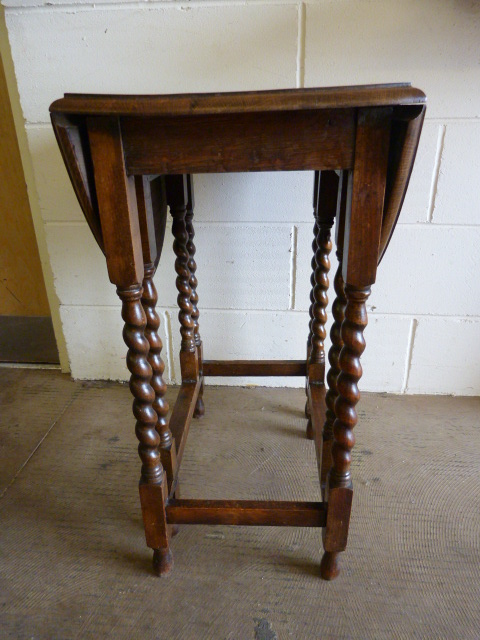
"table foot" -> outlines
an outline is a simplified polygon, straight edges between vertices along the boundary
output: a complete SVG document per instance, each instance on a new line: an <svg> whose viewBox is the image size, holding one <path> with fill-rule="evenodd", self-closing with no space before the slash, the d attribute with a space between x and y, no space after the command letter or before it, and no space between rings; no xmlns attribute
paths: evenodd
<svg viewBox="0 0 480 640"><path fill-rule="evenodd" d="M164 548L160 549L155 549L153 556L153 567L155 574L159 577L165 577L170 574L173 568L173 556L172 552L170 548Z"/></svg>
<svg viewBox="0 0 480 640"><path fill-rule="evenodd" d="M199 419L203 417L205 413L205 406L202 398L198 397L195 407L193 417Z"/></svg>
<svg viewBox="0 0 480 640"><path fill-rule="evenodd" d="M322 558L320 566L320 574L322 579L327 580L333 580L338 576L340 572L338 560L338 554L335 552L331 552L325 551Z"/></svg>

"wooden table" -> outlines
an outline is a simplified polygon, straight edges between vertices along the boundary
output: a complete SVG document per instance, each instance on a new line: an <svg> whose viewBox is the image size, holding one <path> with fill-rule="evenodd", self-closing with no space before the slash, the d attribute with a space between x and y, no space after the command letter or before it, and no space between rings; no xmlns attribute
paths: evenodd
<svg viewBox="0 0 480 640"><path fill-rule="evenodd" d="M327 580L338 575L337 553L346 549L352 497L351 460L359 397L360 357L365 348L363 332L367 322L366 303L381 259L391 237L406 192L425 113L426 95L407 84L241 93L154 96L67 95L50 106L53 127L74 188L88 224L106 258L109 276L122 302L127 359L141 462L140 495L147 545L154 550L154 569L159 576L167 574L172 566L171 538L181 524L269 525L322 527L324 551L319 573ZM193 220L194 199L192 173L265 171L308 170L314 171L314 226L310 318L306 359L291 361L204 361L200 336ZM179 470L191 420L204 414L202 397L205 376L262 376L306 376L308 435L314 441L324 502L194 500L179 498ZM158 335L157 294L152 280L164 242L167 207L172 215L181 340L180 353L182 384L169 421L163 377L162 344ZM327 388L325 384L325 357L326 317L331 229L335 219L338 268L334 281L335 291Z"/></svg>

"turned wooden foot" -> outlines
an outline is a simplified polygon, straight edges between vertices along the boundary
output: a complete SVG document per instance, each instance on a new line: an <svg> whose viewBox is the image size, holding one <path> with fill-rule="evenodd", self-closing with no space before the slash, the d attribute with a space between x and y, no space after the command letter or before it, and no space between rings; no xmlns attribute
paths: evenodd
<svg viewBox="0 0 480 640"><path fill-rule="evenodd" d="M340 572L338 560L338 554L335 552L330 552L326 551L323 555L320 565L320 574L322 579L327 580L333 580L338 576Z"/></svg>
<svg viewBox="0 0 480 640"><path fill-rule="evenodd" d="M205 413L205 406L202 397L199 396L196 403L194 412L193 417L198 419L203 417Z"/></svg>
<svg viewBox="0 0 480 640"><path fill-rule="evenodd" d="M173 555L171 550L168 546L168 548L154 549L153 558L153 567L155 574L159 577L164 577L168 576L171 572L173 568L174 561L173 560Z"/></svg>

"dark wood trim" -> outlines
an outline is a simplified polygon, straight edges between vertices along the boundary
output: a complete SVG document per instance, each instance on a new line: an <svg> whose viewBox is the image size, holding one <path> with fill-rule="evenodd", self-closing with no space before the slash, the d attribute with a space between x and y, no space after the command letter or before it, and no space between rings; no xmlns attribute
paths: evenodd
<svg viewBox="0 0 480 640"><path fill-rule="evenodd" d="M180 466L181 460L185 446L189 428L192 419L196 401L200 387L201 381L200 379L192 383L183 383L180 388L170 419L169 425L172 436L175 442L177 453L177 476Z"/></svg>
<svg viewBox="0 0 480 640"><path fill-rule="evenodd" d="M325 421L326 407L325 400L326 392L326 388L324 384L309 384L308 389L308 398L311 415L312 429L315 448L318 472L320 484L322 484L322 475L323 431L323 425Z"/></svg>
<svg viewBox="0 0 480 640"><path fill-rule="evenodd" d="M147 542L153 549L156 574L167 574L173 563L169 540L179 524L323 526L324 553L319 574L327 580L339 575L338 554L346 546L352 498L351 461L361 373L360 357L365 347L366 304L379 259L385 250L401 208L417 148L426 102L423 92L404 84L177 96L110 96L68 95L51 105L52 121L68 171L84 214L106 257L109 275L121 298L127 356L142 471L140 492ZM204 361L199 326L191 174L197 172L315 170L314 231L308 361ZM325 503L180 499L178 480L180 465L192 417L204 415L202 399L204 376L306 376L308 437L313 439ZM167 202L171 212L182 342L180 356L183 382L170 420L173 443L168 432L155 291L152 278L163 242ZM326 318L331 225L336 216L338 269L336 277L327 393L324 385Z"/></svg>
<svg viewBox="0 0 480 640"><path fill-rule="evenodd" d="M229 361L215 360L203 360L203 376L222 376L226 377L231 376L302 376L306 376L306 364L304 360L265 360L261 361L247 360L233 360Z"/></svg>
<svg viewBox="0 0 480 640"><path fill-rule="evenodd" d="M105 253L96 192L93 166L85 118L70 118L66 115L59 113L51 113L51 119L53 128L61 154L74 190L87 222L94 237L101 250Z"/></svg>
<svg viewBox="0 0 480 640"><path fill-rule="evenodd" d="M95 185L108 272L111 282L122 288L143 283L144 265L134 177L126 175L123 143L119 118L112 117L90 117L87 123L88 135L95 176Z"/></svg>
<svg viewBox="0 0 480 640"><path fill-rule="evenodd" d="M128 174L185 174L189 173L333 169L353 167L355 136L355 109L314 109L306 111L282 111L259 113L233 113L159 117L136 117L126 116L122 118L122 134ZM292 117L296 119L292 127Z"/></svg>
<svg viewBox="0 0 480 640"><path fill-rule="evenodd" d="M253 526L285 526L324 527L326 520L326 505L321 502L307 502L231 500L203 500L180 499L169 501L166 510L168 523L175 524L214 524Z"/></svg>
<svg viewBox="0 0 480 640"><path fill-rule="evenodd" d="M133 96L117 95L65 94L64 98L55 101L50 107L51 112L83 114L126 115L184 115L214 113L239 113L269 111L359 107L372 107L392 105L414 105L426 103L425 94L408 83L389 84L348 87L335 87L246 92Z"/></svg>
<svg viewBox="0 0 480 640"><path fill-rule="evenodd" d="M392 132L389 156L389 167L387 177L380 245L379 258L378 263L382 259L388 246L401 211L413 168L422 129L426 110L425 105L417 117L406 122L394 119L392 123Z"/></svg>
<svg viewBox="0 0 480 640"><path fill-rule="evenodd" d="M343 254L343 278L346 283L361 287L373 284L375 280L379 254L382 220L387 173L392 113L390 108L369 109L359 109L358 114L351 200L346 212Z"/></svg>

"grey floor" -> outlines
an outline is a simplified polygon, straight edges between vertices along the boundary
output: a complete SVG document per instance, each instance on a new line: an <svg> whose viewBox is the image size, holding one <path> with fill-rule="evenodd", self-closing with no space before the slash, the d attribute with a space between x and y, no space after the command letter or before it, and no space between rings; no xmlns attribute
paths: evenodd
<svg viewBox="0 0 480 640"><path fill-rule="evenodd" d="M480 461L479 398L365 395L360 404L353 468L355 493L348 549L342 556L342 573L336 581L327 584L317 577L322 544L319 529L184 526L174 541L175 570L169 578L159 580L151 573L151 552L145 547L137 493L139 470L128 387L116 384L78 383L53 370L0 369L0 521L0 638L24 639L188 639L254 640L362 638L480 638ZM182 497L233 498L319 499L313 444L305 439L302 389L206 388L206 417L193 423L182 467Z"/></svg>

